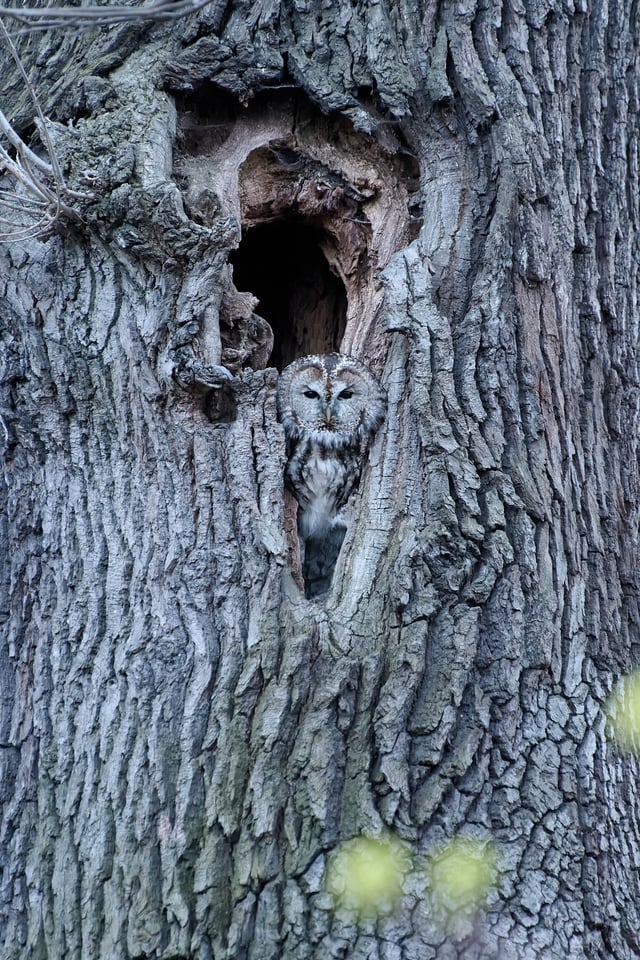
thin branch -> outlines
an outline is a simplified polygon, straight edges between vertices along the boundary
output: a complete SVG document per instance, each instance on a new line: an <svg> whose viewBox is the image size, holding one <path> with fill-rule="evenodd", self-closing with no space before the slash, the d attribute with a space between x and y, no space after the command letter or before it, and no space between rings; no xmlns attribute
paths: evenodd
<svg viewBox="0 0 640 960"><path fill-rule="evenodd" d="M27 28L19 33L71 26L77 29L83 29L139 20L166 21L180 18L197 11L215 0L156 0L147 7L134 7L117 4L101 6L93 5L78 7L56 6L39 8L20 8L0 7L0 17L11 18Z"/></svg>
<svg viewBox="0 0 640 960"><path fill-rule="evenodd" d="M20 57L12 40L10 35L1 19L0 20L0 29L8 45L13 58L23 79L27 90L33 102L36 109L37 116L41 124L40 134L44 136L44 141L51 163L52 171L58 185L62 188L64 187L64 180L57 159L46 125L44 115L41 109L37 94L25 70Z"/></svg>
<svg viewBox="0 0 640 960"><path fill-rule="evenodd" d="M13 20L24 27L18 34L59 27L79 30L128 22L175 20L193 13L213 2L218 10L225 10L228 0L153 0L148 6L134 7L120 4L100 6L95 5L67 7L23 8L0 7L0 35L6 42L35 108L37 128L48 157L48 161L40 157L26 145L4 114L0 110L0 135L4 135L15 152L14 158L0 142L0 175L7 173L18 186L18 192L14 195L0 189L0 208L9 211L19 210L27 215L40 216L39 221L29 224L12 222L10 218L2 218L10 230L0 229L0 241L25 239L45 235L62 215L78 221L80 215L64 201L78 199L91 199L92 195L71 190L67 187L35 88L31 82L3 20ZM26 193L21 194L20 185Z"/></svg>
<svg viewBox="0 0 640 960"><path fill-rule="evenodd" d="M0 109L0 132L4 133L7 138L14 148L30 158L31 162L45 173L52 176L54 172L52 166L31 151L14 130Z"/></svg>
<svg viewBox="0 0 640 960"><path fill-rule="evenodd" d="M10 232L0 231L0 242L17 241L40 237L44 236L51 228L53 222L50 216L45 213L38 222L28 225L23 225L10 223L11 228Z"/></svg>
<svg viewBox="0 0 640 960"><path fill-rule="evenodd" d="M26 190L37 195L41 199L45 196L43 183L32 175L31 171L25 171L23 166L12 158L0 144L0 161L4 170L8 172L19 182L23 185Z"/></svg>
<svg viewBox="0 0 640 960"><path fill-rule="evenodd" d="M25 239L36 236L42 236L63 215L75 220L79 219L77 212L64 201L63 197L78 198L82 196L68 191L36 92L25 70L19 55L3 21L0 18L0 34L6 42L26 88L35 107L37 127L50 162L39 157L31 150L14 129L4 114L0 111L0 133L5 136L15 151L15 159L0 143L0 172L12 176L15 183L22 186L27 195L20 196L19 190L12 201L6 201L6 191L2 192L3 199L2 203L5 210L20 209L18 205L22 202L22 211L40 217L35 223L26 224L3 218L9 229L0 231L0 241ZM52 181L51 187L47 181Z"/></svg>
<svg viewBox="0 0 640 960"><path fill-rule="evenodd" d="M34 214L42 211L43 205L43 201L31 197L0 189L0 207L3 209L13 209L22 213L28 212L29 208L33 209Z"/></svg>

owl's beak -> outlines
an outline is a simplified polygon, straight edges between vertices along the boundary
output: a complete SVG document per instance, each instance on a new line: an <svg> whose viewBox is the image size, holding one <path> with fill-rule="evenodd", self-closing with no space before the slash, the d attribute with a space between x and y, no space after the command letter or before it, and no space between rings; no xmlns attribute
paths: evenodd
<svg viewBox="0 0 640 960"><path fill-rule="evenodd" d="M325 410L325 420L328 425L331 423L332 413L330 406L327 406Z"/></svg>

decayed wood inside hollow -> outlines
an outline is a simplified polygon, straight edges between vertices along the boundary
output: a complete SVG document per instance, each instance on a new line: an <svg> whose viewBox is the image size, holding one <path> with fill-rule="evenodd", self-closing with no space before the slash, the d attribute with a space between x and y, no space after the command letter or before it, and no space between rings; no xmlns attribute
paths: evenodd
<svg viewBox="0 0 640 960"><path fill-rule="evenodd" d="M182 179L190 214L203 222L223 212L238 219L242 230L237 249L230 254L234 288L258 298L251 308L230 293L220 317L223 348L234 356L251 311L266 319L274 331L275 345L267 363L280 368L301 355L341 350L380 359L386 349L377 323L382 295L380 275L393 253L408 241L414 229L408 207L415 169L378 143L355 133L345 119L328 119L297 96L270 98L219 123L212 123L216 104L209 105L207 118L190 112L182 117L183 134L176 166Z"/></svg>

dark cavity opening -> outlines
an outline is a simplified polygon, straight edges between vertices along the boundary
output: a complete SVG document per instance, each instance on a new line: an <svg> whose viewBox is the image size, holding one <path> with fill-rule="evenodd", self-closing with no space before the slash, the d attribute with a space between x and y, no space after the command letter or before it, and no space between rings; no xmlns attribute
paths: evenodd
<svg viewBox="0 0 640 960"><path fill-rule="evenodd" d="M269 364L281 370L295 359L310 354L323 354L338 351L343 337L346 323L347 299L344 285L339 277L332 271L320 245L323 238L323 229L311 223L297 220L282 220L249 228L245 233L238 248L230 257L236 289L253 293L260 301L255 311L271 325L274 335L274 345Z"/></svg>

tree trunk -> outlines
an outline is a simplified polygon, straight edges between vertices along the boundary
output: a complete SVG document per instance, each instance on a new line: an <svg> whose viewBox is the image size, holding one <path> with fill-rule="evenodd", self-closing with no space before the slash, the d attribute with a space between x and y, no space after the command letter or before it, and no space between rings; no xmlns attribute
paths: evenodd
<svg viewBox="0 0 640 960"><path fill-rule="evenodd" d="M640 955L636 762L607 739L605 700L616 679L638 660L638 266L640 262L640 26L637 0L464 2L230 0L171 23L31 34L17 39L70 185L93 195L59 234L1 248L2 412L6 438L3 478L0 694L1 832L0 940L2 960L329 960L629 958ZM388 388L388 417L374 440L328 594L304 598L290 506L283 489L284 436L276 417L273 363L337 348L367 360ZM332 854L360 835L402 839L410 862L396 908L371 918L335 900L325 885ZM493 844L498 874L481 911L443 924L424 858L459 835ZM27 138L35 111L6 57L3 108Z"/></svg>

